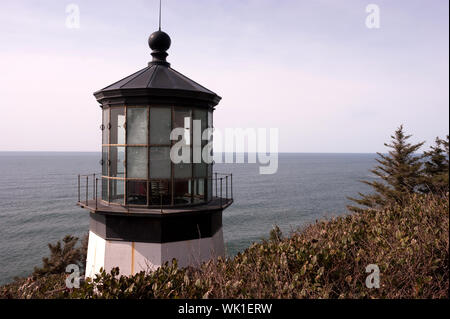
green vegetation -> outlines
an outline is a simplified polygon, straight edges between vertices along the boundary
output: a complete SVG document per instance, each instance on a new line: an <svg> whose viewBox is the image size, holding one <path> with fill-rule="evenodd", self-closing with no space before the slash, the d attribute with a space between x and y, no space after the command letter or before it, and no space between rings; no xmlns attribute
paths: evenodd
<svg viewBox="0 0 450 319"><path fill-rule="evenodd" d="M431 147L431 150L424 153L425 157L429 159L425 163L425 167L423 171L423 182L422 191L436 193L449 191L449 137L447 134L446 140L438 138L436 138L435 145Z"/></svg>
<svg viewBox="0 0 450 319"><path fill-rule="evenodd" d="M77 264L82 270L87 266L85 265L87 254L88 234L84 237L81 243L81 246L77 248L78 238L76 237L67 235L62 239L63 245L59 241L54 245L49 243L48 245L50 252L50 257L43 257L43 265L41 268L35 267L33 274L36 277L40 277L51 274L59 274L64 273L68 264Z"/></svg>
<svg viewBox="0 0 450 319"><path fill-rule="evenodd" d="M371 181L361 181L374 189L374 193L370 194L365 194L359 193L360 199L349 197L349 199L355 202L358 206L348 206L349 211L360 212L370 209L381 209L389 204L395 203L402 204L407 196L412 194L429 192L436 193L448 192L448 181L449 171L448 160L449 156L448 139L447 135L447 141L436 138L436 145L422 155L416 154L424 143L412 144L407 142L411 135L405 135L402 124L395 132L392 138L391 144L384 143L390 150L387 155L377 153L379 157L377 160L378 164L371 172L381 180Z"/></svg>
<svg viewBox="0 0 450 319"><path fill-rule="evenodd" d="M166 264L152 272L142 272L130 277L119 276L118 268L102 273L82 283L79 289L66 289L65 282L67 274L63 273L67 264L78 263L81 267L85 260L87 238L81 247L76 247L77 238L66 236L62 244L50 245L51 257L43 259L43 267L35 269L33 276L15 281L0 288L0 298L342 298L449 298L449 210L448 175L448 142L437 138L436 145L421 157L414 154L422 144L410 145L401 127L395 132L388 156L380 154L379 165L372 172L381 178L383 182L365 182L374 188L375 193L368 195L361 194L362 199L353 199L361 207L351 206L353 214L319 222L286 236L276 226L271 232L268 240L253 244L243 252L232 258L211 260L197 268L179 268L176 263ZM366 266L376 264L380 270L380 287L369 289L365 284L367 276Z"/></svg>
<svg viewBox="0 0 450 319"><path fill-rule="evenodd" d="M176 264L166 265L153 272L146 273L142 272L130 277L118 276L118 269L114 269L109 273L104 272L91 281L84 282L80 289L66 290L64 285L65 275L48 275L38 278L23 279L0 289L0 296L14 298L448 298L449 278L449 196L426 194L409 196L403 206L393 204L379 211L371 210L316 223L285 238L277 231L273 231L270 240L255 244L233 258L212 260L202 265L199 269L189 268L179 269ZM365 285L366 274L365 269L368 264L377 264L380 269L380 289L368 289Z"/></svg>
<svg viewBox="0 0 450 319"><path fill-rule="evenodd" d="M379 212L358 213L313 225L284 239L278 234L268 241L253 245L241 254L232 259L212 261L203 265L200 269L177 269L176 264L166 266L153 273L141 273L129 278L123 277L117 278L117 270L109 274L103 273L92 282L87 283L84 288L73 292L70 297L93 298L97 297L112 298L368 298L448 298L449 275L448 234L449 230L448 199L433 195L415 196L409 198L405 207L395 206L389 207ZM365 287L366 266L370 264L377 264L381 272L381 289L369 289ZM98 294L93 291L95 286L98 290Z"/></svg>

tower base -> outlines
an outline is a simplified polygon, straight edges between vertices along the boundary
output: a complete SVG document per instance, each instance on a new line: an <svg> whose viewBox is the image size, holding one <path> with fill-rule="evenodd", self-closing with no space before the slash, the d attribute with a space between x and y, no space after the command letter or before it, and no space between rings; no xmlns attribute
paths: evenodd
<svg viewBox="0 0 450 319"><path fill-rule="evenodd" d="M99 273L101 268L108 272L115 267L119 267L120 275L130 276L143 271L152 271L167 262L171 263L173 259L177 259L178 267L197 266L213 258L223 257L225 253L222 226L222 211L215 211L198 214L174 215L157 216L153 215L139 216L90 214L90 228L85 277L93 278Z"/></svg>

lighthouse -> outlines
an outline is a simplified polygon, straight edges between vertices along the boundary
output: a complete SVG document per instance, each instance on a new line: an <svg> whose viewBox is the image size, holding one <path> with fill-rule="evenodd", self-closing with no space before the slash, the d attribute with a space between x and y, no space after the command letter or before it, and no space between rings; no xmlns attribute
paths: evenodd
<svg viewBox="0 0 450 319"><path fill-rule="evenodd" d="M94 93L102 111L102 144L101 173L78 176L78 205L89 212L89 237L85 277L94 277L102 268L107 271L118 266L122 275L132 275L138 272L152 270L176 258L179 266L196 266L207 260L224 255L224 246L222 224L222 212L233 203L233 175L215 172L213 162L207 159L212 155L212 136L203 132L213 129L213 113L221 98L216 94L172 68L167 61L171 40L167 33L159 30L150 35L148 42L151 49L152 61L144 68ZM199 158L198 154L209 154ZM174 157L183 159L174 161Z"/></svg>

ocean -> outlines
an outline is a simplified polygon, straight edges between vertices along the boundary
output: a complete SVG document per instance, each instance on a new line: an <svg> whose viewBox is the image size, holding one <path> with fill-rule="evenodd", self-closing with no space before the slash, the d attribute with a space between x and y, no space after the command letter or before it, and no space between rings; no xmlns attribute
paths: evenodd
<svg viewBox="0 0 450 319"><path fill-rule="evenodd" d="M215 171L233 174L234 204L223 213L223 222L224 237L227 254L231 256L245 249L252 243L268 237L270 230L277 224L285 234L318 220L348 213L345 206L350 203L346 196L357 196L359 192L369 192L370 188L358 180L371 180L375 177L368 171L375 166L376 154L331 154L281 153L279 157L278 173L271 175L259 175L259 164L216 164ZM42 257L49 255L47 243L54 243L69 234L81 237L88 232L88 212L76 206L77 196L77 175L100 172L101 153L6 152L0 152L0 285L12 281L15 276L27 276L33 271L33 267L42 265Z"/></svg>

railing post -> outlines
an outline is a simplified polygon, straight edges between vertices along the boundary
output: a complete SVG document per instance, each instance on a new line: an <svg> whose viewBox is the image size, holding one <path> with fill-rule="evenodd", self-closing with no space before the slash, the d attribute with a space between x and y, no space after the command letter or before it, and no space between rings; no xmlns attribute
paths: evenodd
<svg viewBox="0 0 450 319"><path fill-rule="evenodd" d="M80 175L78 175L78 202L80 202Z"/></svg>
<svg viewBox="0 0 450 319"><path fill-rule="evenodd" d="M216 190L215 194L216 192L216 197L218 197L218 192L217 177L217 171L215 174L215 192Z"/></svg>
<svg viewBox="0 0 450 319"><path fill-rule="evenodd" d="M98 203L97 205L98 199L98 178L96 178L95 181L95 208L97 212L98 207Z"/></svg>
<svg viewBox="0 0 450 319"><path fill-rule="evenodd" d="M228 200L228 174L226 177L226 185L225 186L226 190L226 194L225 199Z"/></svg>
<svg viewBox="0 0 450 319"><path fill-rule="evenodd" d="M223 178L220 178L220 207L222 207L222 182Z"/></svg>
<svg viewBox="0 0 450 319"><path fill-rule="evenodd" d="M231 199L233 199L233 174L230 174L231 182L230 180L231 184Z"/></svg>
<svg viewBox="0 0 450 319"><path fill-rule="evenodd" d="M96 174L94 172L93 177L93 200L95 200L96 196L95 198L96 187L95 182L96 178Z"/></svg>
<svg viewBox="0 0 450 319"><path fill-rule="evenodd" d="M86 206L88 206L88 190L89 176L86 176Z"/></svg>

